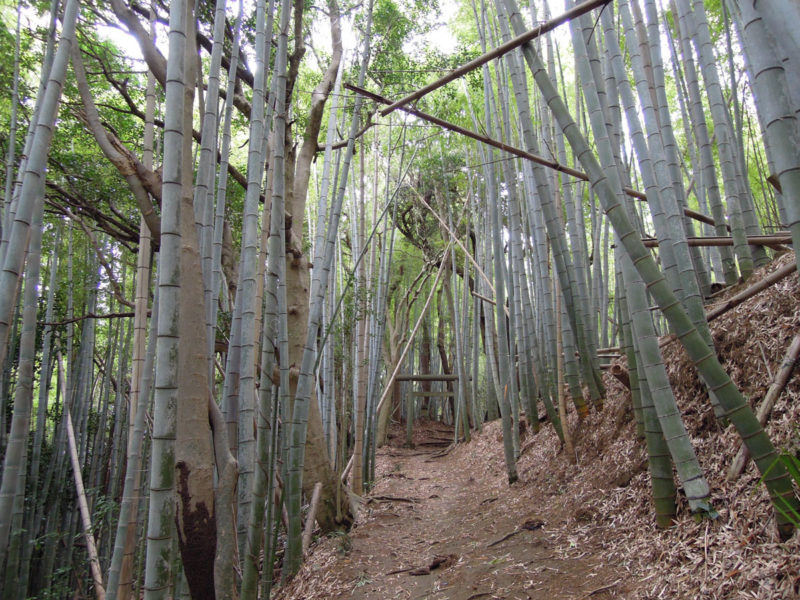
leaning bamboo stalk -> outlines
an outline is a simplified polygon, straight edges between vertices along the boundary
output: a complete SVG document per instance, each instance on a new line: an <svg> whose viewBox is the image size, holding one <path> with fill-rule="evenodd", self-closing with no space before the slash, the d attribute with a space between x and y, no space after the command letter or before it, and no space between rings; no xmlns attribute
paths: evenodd
<svg viewBox="0 0 800 600"><path fill-rule="evenodd" d="M377 405L376 411L379 412L392 391L394 382L409 350L423 321L442 275L445 269L447 262L442 259L436 278L433 283L429 294L417 320L409 336L405 346L398 359L394 370L386 383L384 391ZM448 246L445 250L445 254L448 252L452 244L448 244Z"/></svg>
<svg viewBox="0 0 800 600"><path fill-rule="evenodd" d="M589 175L584 172L561 163L497 140L490 137L465 128L424 112L415 108L404 106L400 110L441 127L482 143L504 151L534 163L588 182L590 181ZM378 94L359 87L351 83L344 83L345 88L356 93L382 104L390 104L390 100ZM684 214L693 219L714 226L715 222L713 218L691 209L685 208ZM646 193L625 186L622 191L627 195L642 201L647 201Z"/></svg>
<svg viewBox="0 0 800 600"><path fill-rule="evenodd" d="M385 116L396 109L404 106L410 102L420 98L428 93L497 58L529 42L547 32L570 20L608 3L611 0L589 0L568 10L562 14L532 29L489 51L458 68L436 81L410 94L381 111L381 115Z"/></svg>
<svg viewBox="0 0 800 600"><path fill-rule="evenodd" d="M684 486L692 511L704 511L709 490L680 416L657 345L657 335L650 315L644 282L624 250L616 257L621 267L632 328L638 373L641 385L647 446L650 462L657 517L660 526L668 526L675 509L674 500L669 500L670 490L674 493L670 455ZM579 61L578 68L583 84L583 95L590 113L590 120L602 166L614 189L619 189L622 177L617 167L618 161L612 146L608 122L589 63L588 51L582 35L573 26L573 41ZM656 135L650 147L655 149L656 169L649 172L653 183L660 175L663 180L668 180L665 145ZM652 197L653 211L664 210L663 220L668 222L671 214L678 214L673 192L671 206L667 194ZM655 116L653 106L645 102L645 113L650 129L654 129ZM684 276L674 273L674 279L682 283L687 305L691 296ZM706 325L693 272L691 277L703 326ZM670 258L677 271L678 247L672 246L676 252ZM671 239L677 243L681 232L672 231ZM636 123L632 123L632 129L636 129L641 143L641 130ZM633 104L632 94L627 94L627 106ZM640 96L646 99L649 90L643 89ZM644 150L639 158L649 158ZM666 119L661 119L662 124L666 130ZM651 59L656 64L655 51ZM687 254L683 262L690 262ZM618 57L620 52L611 52Z"/></svg>
<svg viewBox="0 0 800 600"><path fill-rule="evenodd" d="M800 359L800 334L796 334L786 354L779 370L764 399L759 407L756 415L762 427L766 424L774 404L787 384ZM731 482L740 476L750 456L747 446L740 444L739 450L728 471L726 479Z"/></svg>
<svg viewBox="0 0 800 600"><path fill-rule="evenodd" d="M772 469L764 481L776 509L775 515L780 535L786 539L794 532L794 526L776 507L786 501L793 508L800 506L792 488L790 477L781 463L775 466L776 450L742 395L697 330L666 283L649 251L643 246L638 232L634 229L599 163L546 72L540 58L530 43L523 48L525 57L535 80L576 154L592 176L594 188L619 238L671 327L681 341L709 389L714 391L728 418L751 449L761 472ZM516 32L524 28L514 0L502 0L508 8Z"/></svg>
<svg viewBox="0 0 800 600"><path fill-rule="evenodd" d="M89 511L81 473L81 468L73 425L68 402L65 397L63 409L66 423L70 457L73 470L77 496L84 534L86 540L91 572L94 583L97 600L105 600L105 594L96 546L92 529L91 517ZM57 354L58 372L59 381L64 381L64 370L62 356L60 350Z"/></svg>
<svg viewBox="0 0 800 600"><path fill-rule="evenodd" d="M793 273L797 268L797 263L793 261L751 286L707 312L706 317L709 322L713 320L764 290L772 286Z"/></svg>
<svg viewBox="0 0 800 600"><path fill-rule="evenodd" d="M11 177L13 184L9 201L4 207L2 219L2 236L0 236L0 263L4 262L9 240L9 234L20 199L22 176L27 170L27 162L30 155L40 115L45 102L45 92L55 58L56 46L56 27L59 15L58 7L62 3L58 0L51 0L49 11L50 16L45 45L36 100L29 121L23 148L16 169L16 176ZM9 147L12 145L9 137ZM18 100L14 103L19 104Z"/></svg>
<svg viewBox="0 0 800 600"><path fill-rule="evenodd" d="M75 0L69 0L64 11L62 34L44 94L44 98L22 180L20 195L13 222L3 234L3 238L8 240L5 252L2 256L3 264L0 274L0 346L0 363L5 360L8 349L8 341L30 237L30 230L36 210L42 211L36 199L41 195L47 164L47 159L56 127L56 121L71 48L75 41L75 29L79 11L79 3Z"/></svg>
<svg viewBox="0 0 800 600"><path fill-rule="evenodd" d="M14 181L14 172L16 143L17 117L19 102L20 45L21 31L21 22L22 6L18 5L15 36L14 69L14 77L12 87L10 124L8 134L8 145L6 159L6 177L2 213L4 218L6 213L11 206ZM51 14L51 18L55 16Z"/></svg>

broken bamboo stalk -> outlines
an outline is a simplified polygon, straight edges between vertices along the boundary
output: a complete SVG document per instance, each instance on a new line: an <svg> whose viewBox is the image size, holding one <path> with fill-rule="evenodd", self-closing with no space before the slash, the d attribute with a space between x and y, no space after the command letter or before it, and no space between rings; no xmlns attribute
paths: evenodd
<svg viewBox="0 0 800 600"><path fill-rule="evenodd" d="M764 399L758 408L757 417L762 427L766 424L775 402L787 384L800 358L800 334L797 334L790 345L779 370ZM735 480L742 472L750 455L746 447L741 443L737 454L728 471L726 479L730 481Z"/></svg>
<svg viewBox="0 0 800 600"><path fill-rule="evenodd" d="M611 365L610 372L612 376L613 376L630 390L631 389L629 373L625 368L618 364Z"/></svg>
<svg viewBox="0 0 800 600"><path fill-rule="evenodd" d="M346 466L341 475L341 483L346 484L347 479L354 463L355 456L352 454Z"/></svg>
<svg viewBox="0 0 800 600"><path fill-rule="evenodd" d="M303 534L302 539L302 552L304 556L308 553L315 520L320 498L322 487L322 482L316 482L313 489L312 496Z"/></svg>

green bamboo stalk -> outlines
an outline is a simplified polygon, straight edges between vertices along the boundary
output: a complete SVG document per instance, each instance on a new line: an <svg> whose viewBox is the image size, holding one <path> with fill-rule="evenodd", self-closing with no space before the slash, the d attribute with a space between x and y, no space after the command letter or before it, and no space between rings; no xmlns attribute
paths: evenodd
<svg viewBox="0 0 800 600"><path fill-rule="evenodd" d="M6 575L12 576L3 583L3 594L18 595L20 586L27 586L27 581L20 581L18 571L22 540L23 511L27 474L28 453L27 449L33 400L34 361L36 356L36 330L42 234L42 211L36 206L25 276L24 295L22 301L22 322L15 391L10 433L4 455L2 482L0 486L0 510L4 511L0 526L9 527L13 522L15 531L10 532L11 543L0 550L0 567L7 563ZM44 199L39 198L38 203L43 205Z"/></svg>
<svg viewBox="0 0 800 600"><path fill-rule="evenodd" d="M345 156L340 175L336 199L331 208L324 247L319 249L313 262L322 266L318 277L316 273L312 281L311 298L306 339L299 374L292 415L287 486L288 495L287 500L290 518L289 524L286 573L293 574L299 568L302 555L300 512L302 479L311 395L313 387L316 339L319 327L323 302L333 258L342 204L355 144L355 136L358 130L361 96L355 99L354 116L350 128ZM359 86L363 85L370 53L372 14L372 0L369 6L362 59L359 76Z"/></svg>
<svg viewBox="0 0 800 600"><path fill-rule="evenodd" d="M677 0L679 19L685 35L689 35L700 59L700 65L711 112L723 179L726 202L734 244L734 248L742 278L747 279L753 271L752 255L746 241L743 218L739 198L739 181L741 174L737 173L737 165L734 157L735 149L732 138L732 130L730 118L722 92L704 8L692 0Z"/></svg>
<svg viewBox="0 0 800 600"><path fill-rule="evenodd" d="M678 39L682 66L683 64L689 98L689 113L698 149L699 159L700 192L705 194L714 220L716 235L728 235L714 163L711 141L706 120L695 62L691 49L691 42L686 31L680 25L680 21L676 21L675 25L680 28ZM719 249L722 265L722 271L725 283L731 285L739 281L732 249L726 247ZM677 15L677 8L673 3L673 12Z"/></svg>
<svg viewBox="0 0 800 600"><path fill-rule="evenodd" d="M675 498L676 492L673 477L669 451L658 419L642 364L637 362L638 375L640 386L640 395L641 409L644 421L644 429L653 500L655 509L657 525L661 528L667 528L671 526L676 515L677 510ZM636 334L633 338L636 343Z"/></svg>
<svg viewBox="0 0 800 600"><path fill-rule="evenodd" d="M791 506L800 508L791 486L791 482L785 469L775 468L776 451L746 401L693 324L675 296L669 288L652 257L642 243L640 235L632 226L608 179L556 90L534 48L529 43L523 49L529 67L539 88L579 159L590 176L593 186L618 237L676 335L680 340L710 390L716 393L728 419L732 422L748 447L762 473L772 468L765 482L774 504L788 502ZM515 31L520 33L525 29L513 0L504 0ZM776 518L781 536L790 536L794 526L777 510Z"/></svg>
<svg viewBox="0 0 800 600"><path fill-rule="evenodd" d="M144 594L146 600L166 599L170 596L173 583L173 565L175 526L175 449L179 375L179 335L180 254L181 250L180 215L183 182L184 116L184 92L186 85L183 60L186 36L190 25L186 20L189 13L185 0L177 0L170 5L169 39L169 55L173 58L167 62L167 79L166 90L160 254L158 274L159 306L156 352L155 395L154 401L149 506Z"/></svg>
<svg viewBox="0 0 800 600"><path fill-rule="evenodd" d="M264 142L269 131L269 124L265 123L267 70L269 47L266 43L266 29L267 11L266 2L260 0L256 5L256 39L255 76L250 116L247 177L248 178L243 211L241 256L239 270L240 284L237 288L237 302L239 307L240 329L238 368L238 388L234 387L232 392L238 395L239 416L238 431L239 492L238 497L238 529L240 553L245 552L245 542L247 538L247 521L251 514L251 490L255 467L256 442L255 435L255 350L257 333L255 329L256 311L257 267L259 234L258 227L259 199L264 171ZM280 118L281 87L279 82L276 92L278 122ZM284 19L288 22L288 13L281 21L281 34L285 36ZM280 77L279 62L276 62L275 77ZM278 137L274 142L277 151L282 142ZM283 176L275 171L275 182ZM284 6L280 13L291 11Z"/></svg>
<svg viewBox="0 0 800 600"><path fill-rule="evenodd" d="M8 240L0 273L0 365L5 361L8 349L9 332L28 246L31 224L35 219L35 210L43 210L43 203L38 203L38 198L44 195L44 180L48 156L56 125L57 115L71 49L75 41L75 27L79 11L79 0L69 0L65 6L61 37L43 96L40 112L25 167L19 199L12 224L3 238ZM8 541L8 532L4 517L0 516L0 548L4 548Z"/></svg>
<svg viewBox="0 0 800 600"><path fill-rule="evenodd" d="M794 149L800 145L800 127L796 110L800 107L800 97L795 98L790 87L789 75L781 61L777 60L779 44L765 25L761 12L744 2L736 2L732 8L732 14L740 24L743 46L747 59L748 73L756 98L756 107L763 132L767 150L782 192L780 196L784 214L791 232L795 249L800 248L800 204L797 200L800 189L800 165Z"/></svg>

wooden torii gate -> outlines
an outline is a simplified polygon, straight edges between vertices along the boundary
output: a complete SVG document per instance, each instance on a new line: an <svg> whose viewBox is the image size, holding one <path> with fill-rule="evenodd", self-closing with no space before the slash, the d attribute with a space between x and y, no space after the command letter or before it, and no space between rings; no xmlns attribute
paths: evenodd
<svg viewBox="0 0 800 600"><path fill-rule="evenodd" d="M400 394L400 384L405 381L429 382L433 381L454 382L458 382L460 377L456 374L406 374L396 374L392 383L392 400L394 406L398 406L401 401ZM456 388L452 391L416 391L411 393L410 401L419 397L426 397L455 398L458 392ZM406 445L412 446L412 438L414 417L413 410L413 403L409 402L407 408L406 431ZM455 402L453 402L453 419L456 420L455 407Z"/></svg>
<svg viewBox="0 0 800 600"><path fill-rule="evenodd" d="M393 402L396 406L400 399L400 383L405 381L428 382L438 381L449 382L458 382L459 378L457 374L399 374L394 378L393 385ZM443 397L441 398L456 397L457 390L449 391L423 391L412 392L412 397Z"/></svg>

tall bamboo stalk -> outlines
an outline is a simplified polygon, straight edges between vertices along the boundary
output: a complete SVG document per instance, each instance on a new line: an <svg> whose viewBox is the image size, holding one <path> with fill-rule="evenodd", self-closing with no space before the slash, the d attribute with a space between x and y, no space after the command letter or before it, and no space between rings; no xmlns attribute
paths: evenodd
<svg viewBox="0 0 800 600"><path fill-rule="evenodd" d="M184 93L186 85L183 61L186 35L190 25L186 20L190 13L184 0L178 0L170 4L169 41L169 55L174 59L167 62L167 75L165 117L160 255L158 272L159 306L156 352L156 363L148 524L144 596L146 600L167 599L170 595L173 582L173 540L175 528L174 476L179 374L179 300L181 277L180 249L181 243L180 218L184 171Z"/></svg>
<svg viewBox="0 0 800 600"><path fill-rule="evenodd" d="M672 328L683 344L709 389L715 392L726 414L750 449L762 473L771 468L765 483L775 503L789 502L792 506L800 506L795 498L787 472L775 466L777 452L747 403L693 324L666 283L656 264L631 224L608 179L553 85L537 53L530 44L524 47L525 58L539 88L576 154L591 177L594 190L598 195L618 237ZM504 0L515 31L519 33L525 29L513 0ZM794 526L777 510L776 517L781 536L790 536Z"/></svg>
<svg viewBox="0 0 800 600"><path fill-rule="evenodd" d="M41 108L22 180L22 186L13 221L7 234L3 231L3 238L9 240L3 257L3 265L0 274L0 365L5 361L8 349L9 331L11 325L29 240L31 224L35 219L37 210L43 210L43 203L37 200L44 195L44 181L48 155L55 130L57 115L71 49L75 41L75 27L79 11L79 0L68 0L64 10L62 34L44 92ZM5 519L0 516L0 548L7 545L8 533L4 523Z"/></svg>

